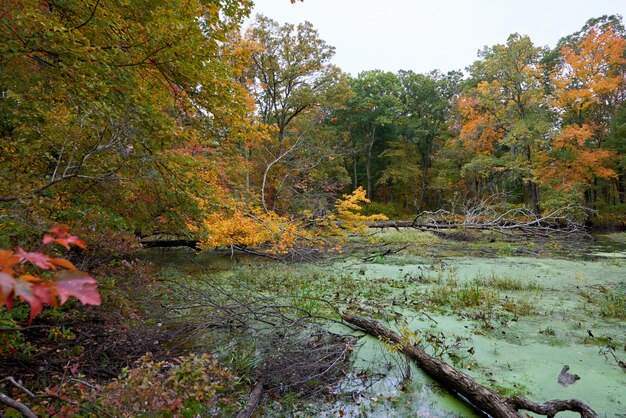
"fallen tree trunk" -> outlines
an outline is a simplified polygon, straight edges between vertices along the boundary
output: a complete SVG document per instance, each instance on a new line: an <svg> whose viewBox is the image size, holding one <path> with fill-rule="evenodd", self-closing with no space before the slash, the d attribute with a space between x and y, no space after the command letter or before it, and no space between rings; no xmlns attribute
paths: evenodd
<svg viewBox="0 0 626 418"><path fill-rule="evenodd" d="M584 418L597 418L598 416L590 407L578 400L554 400L541 404L537 404L522 397L503 398L491 389L481 385L469 376L457 370L446 363L431 356L418 346L407 344L399 334L385 327L378 321L370 318L344 313L341 318L350 324L355 325L369 334L383 340L402 345L401 352L413 360L422 370L439 384L470 403L474 407L486 413L495 418L518 418L522 417L518 410L524 410L551 417L562 411L569 411L578 412Z"/></svg>
<svg viewBox="0 0 626 418"><path fill-rule="evenodd" d="M236 416L236 418L251 418L259 403L263 394L264 385L264 381L260 380L254 387L249 396L246 408L240 411Z"/></svg>
<svg viewBox="0 0 626 418"><path fill-rule="evenodd" d="M141 245L146 248L158 248L179 247L183 246L191 248L195 250L200 250L197 246L198 242L197 240L173 239L171 240L163 239L165 240L156 239L154 240L144 240L140 241Z"/></svg>

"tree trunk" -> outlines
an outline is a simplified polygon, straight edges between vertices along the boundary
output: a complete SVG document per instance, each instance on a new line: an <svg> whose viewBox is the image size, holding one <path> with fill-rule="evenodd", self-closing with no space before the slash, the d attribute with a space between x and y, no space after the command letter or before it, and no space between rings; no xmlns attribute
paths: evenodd
<svg viewBox="0 0 626 418"><path fill-rule="evenodd" d="M367 199L371 199L372 195L371 184L371 155L373 143L372 142L370 142L366 148L366 171Z"/></svg>
<svg viewBox="0 0 626 418"><path fill-rule="evenodd" d="M358 186L358 181L357 162L357 156L355 153L353 156L353 190L356 190Z"/></svg>
<svg viewBox="0 0 626 418"><path fill-rule="evenodd" d="M379 321L347 313L342 314L343 320L362 329L369 334L385 341L389 341L400 346L400 351L413 360L422 370L439 384L454 393L463 400L494 418L519 418L523 416L517 411L521 409L552 417L557 413L563 411L571 411L578 412L584 418L598 418L597 414L587 405L577 400L562 401L558 400L550 401L543 404L537 404L521 397L503 398L492 390L479 384L471 377L457 370L446 363L431 356L418 346L409 344L397 333L383 326Z"/></svg>
<svg viewBox="0 0 626 418"><path fill-rule="evenodd" d="M539 200L538 185L535 183L531 181L528 182L528 187L531 200L532 208L532 209L535 214L536 215L540 215L541 211L540 212Z"/></svg>
<svg viewBox="0 0 626 418"><path fill-rule="evenodd" d="M427 196L428 186L429 186L428 181L428 173L430 166L430 162L427 158L422 164L421 192L419 204L419 209L424 211L428 202Z"/></svg>

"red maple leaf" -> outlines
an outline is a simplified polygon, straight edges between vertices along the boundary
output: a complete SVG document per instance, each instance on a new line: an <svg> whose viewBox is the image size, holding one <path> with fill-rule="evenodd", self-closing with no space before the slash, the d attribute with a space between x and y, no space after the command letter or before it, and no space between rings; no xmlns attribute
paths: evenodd
<svg viewBox="0 0 626 418"><path fill-rule="evenodd" d="M55 242L69 250L71 245L79 247L85 250L87 249L84 241L80 239L76 236L70 234L70 228L66 225L61 224L52 227L49 231L51 235L48 234L44 235L42 242L45 245Z"/></svg>
<svg viewBox="0 0 626 418"><path fill-rule="evenodd" d="M43 253L35 252L25 252L22 248L18 248L16 255L22 260L26 260L40 268L46 270L56 270L56 268L52 262L51 258Z"/></svg>
<svg viewBox="0 0 626 418"><path fill-rule="evenodd" d="M84 272L72 270L64 270L56 273L55 278L56 289L62 305L68 300L70 296L74 296L84 304L95 305L100 305L101 299L99 292L97 290L97 281L88 274Z"/></svg>

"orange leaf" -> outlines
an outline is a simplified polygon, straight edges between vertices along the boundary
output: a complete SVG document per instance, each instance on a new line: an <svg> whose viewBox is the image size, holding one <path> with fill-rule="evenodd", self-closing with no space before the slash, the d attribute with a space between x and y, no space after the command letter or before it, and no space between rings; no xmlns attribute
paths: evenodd
<svg viewBox="0 0 626 418"><path fill-rule="evenodd" d="M77 270L77 268L68 260L61 258L54 258L49 261L58 266L66 268L72 270Z"/></svg>
<svg viewBox="0 0 626 418"><path fill-rule="evenodd" d="M0 271L10 275L14 274L14 270L13 270L12 266L16 265L20 261L19 257L15 256L13 252L8 250L0 250Z"/></svg>

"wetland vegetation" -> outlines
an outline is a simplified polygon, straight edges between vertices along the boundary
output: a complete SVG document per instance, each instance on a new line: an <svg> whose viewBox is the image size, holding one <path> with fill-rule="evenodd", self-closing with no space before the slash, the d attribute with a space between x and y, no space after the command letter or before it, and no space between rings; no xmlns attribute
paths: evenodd
<svg viewBox="0 0 626 418"><path fill-rule="evenodd" d="M260 14L243 26L253 7L249 0L42 0L5 0L0 7L0 417L44 417L361 416L520 417L527 412L547 416L578 413L583 417L626 417L626 232L626 158L626 29L619 14L595 17L551 46L537 47L528 36L514 33L499 44L484 47L465 71L431 72L366 70L351 76L332 63L335 48L322 39L311 23L283 24Z"/></svg>

